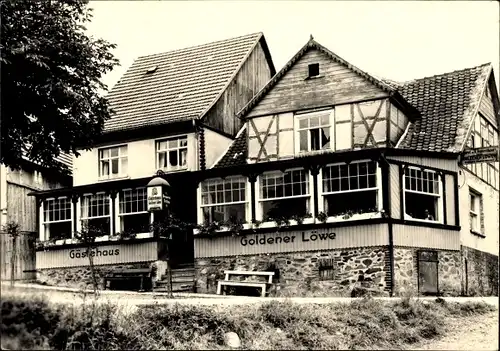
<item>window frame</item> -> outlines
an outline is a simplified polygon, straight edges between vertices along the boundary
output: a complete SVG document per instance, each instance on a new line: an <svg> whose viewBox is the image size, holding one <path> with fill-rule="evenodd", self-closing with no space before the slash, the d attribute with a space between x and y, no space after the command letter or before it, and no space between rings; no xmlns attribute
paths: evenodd
<svg viewBox="0 0 500 351"><path fill-rule="evenodd" d="M295 168L286 169L284 172L280 170L272 170L264 172L258 176L256 180L255 199L255 218L262 222L261 227L272 227L276 225L273 221L264 221L263 204L264 202L297 198L306 198L308 208L310 213L314 214L314 194L313 177L310 171L302 167L293 167ZM262 193L263 190L262 186L263 176L267 173L274 173L281 172L283 175L287 172L294 171L299 170L306 172L307 186L307 190L308 194L304 195L296 195L283 197L263 198ZM303 223L314 223L314 218L305 218ZM290 224L294 224L293 219Z"/></svg>
<svg viewBox="0 0 500 351"><path fill-rule="evenodd" d="M122 218L126 216L140 215L149 214L149 225L152 225L153 214L147 210L147 187L137 187L133 188L126 188L122 189L117 193L116 208L116 232L123 232ZM136 212L124 213L121 212L122 206L121 207L122 201L122 193L125 191L135 191L139 189L143 189L145 194L145 210ZM148 231L134 234L141 234L150 233Z"/></svg>
<svg viewBox="0 0 500 351"><path fill-rule="evenodd" d="M337 194L342 194L354 192L369 191L375 190L377 195L377 212L370 212L354 215L348 219L342 219L343 215L333 216L327 216L327 222L338 222L357 219L358 215L370 215L370 218L377 218L381 217L381 212L383 208L382 174L381 168L377 162L370 159L363 159L361 160L356 160L349 163L350 164L368 162L374 162L376 167L375 175L376 179L376 187L372 187L368 188L345 191L341 191L333 192L325 191L324 184L323 169L326 167L341 165L349 165L345 162L339 162L329 163L322 166L317 176L318 178L318 212L325 212L324 202L326 196Z"/></svg>
<svg viewBox="0 0 500 351"><path fill-rule="evenodd" d="M475 190L469 187L469 225L471 233L477 234L484 235L484 221L483 217L484 215L482 205L482 194ZM476 227L474 228L472 221L473 215L476 220ZM474 211L472 208L472 203L474 203Z"/></svg>
<svg viewBox="0 0 500 351"><path fill-rule="evenodd" d="M313 111L306 111L293 114L294 124L294 149L295 155L301 155L318 153L333 152L335 151L335 108L329 108ZM330 146L328 148L316 150L311 150L311 136L310 131L316 129L321 129L324 128L329 128L329 135L330 139L329 142ZM317 127L310 127L310 121L306 128L300 128L300 120L309 119L316 116L315 115L319 117L319 122ZM300 131L307 131L307 151L300 149ZM320 116L325 114L328 111L328 125L322 125Z"/></svg>
<svg viewBox="0 0 500 351"><path fill-rule="evenodd" d="M181 134L177 135L169 136L158 139L155 139L155 159L156 169L168 172L184 171L189 169L189 134ZM162 167L160 163L160 154L164 153L167 160L167 166L168 164L169 156L169 152L175 150L177 153L177 159L179 162L179 154L181 149L186 149L185 162L185 166L177 166L176 168ZM187 139L186 140L186 147L180 147L178 146L172 149L168 148L168 141L176 139L179 140L183 138ZM159 150L159 145L164 142L167 142L167 148Z"/></svg>
<svg viewBox="0 0 500 351"><path fill-rule="evenodd" d="M318 62L314 63L308 64L308 78L312 78L319 77L321 76L320 71L320 64ZM312 68L316 69L317 67L317 74L311 74Z"/></svg>
<svg viewBox="0 0 500 351"><path fill-rule="evenodd" d="M128 144L119 144L115 145L98 148L98 180L107 180L128 177ZM112 167L111 162L116 159L118 160L118 173L115 175L112 174ZM109 174L104 176L103 171L103 160L107 160L109 163ZM118 149L118 156L111 156L111 149ZM109 156L104 159L101 155L105 150L109 150ZM125 172L123 172L123 159L126 159L127 166ZM126 154L122 156L122 149L126 149Z"/></svg>
<svg viewBox="0 0 500 351"><path fill-rule="evenodd" d="M408 165L403 170L402 181L401 188L402 186L403 204L402 213L405 220L422 222L425 223L433 223L444 224L444 217L446 214L444 213L443 188L443 178L442 173L436 170L418 166ZM422 219L411 217L406 211L406 196L407 192L424 195L433 196L437 198L437 209L436 214L438 219L430 220L426 219ZM438 194L415 190L409 189L406 188L406 181L407 173L409 169L414 169L418 171L425 172L433 173L437 175L438 179Z"/></svg>
<svg viewBox="0 0 500 351"><path fill-rule="evenodd" d="M43 199L42 204L41 218L40 222L42 225L41 229L42 233L43 241L50 240L50 229L46 226L55 223L64 223L69 222L72 224L70 225L71 231L71 235L70 239L74 238L73 222L74 218L74 205L70 198L66 196L60 196L58 197L52 197ZM46 201L57 201L60 199L65 199L70 205L70 219L60 220L54 221L46 220L46 214L48 210L46 207ZM59 211L60 213L60 208ZM64 239L59 239L62 240Z"/></svg>
<svg viewBox="0 0 500 351"><path fill-rule="evenodd" d="M205 223L204 213L204 209L217 206L238 205L243 204L245 210L244 221L250 224L251 220L250 206L251 202L250 185L247 177L240 175L236 175L232 176L229 176L225 178L212 178L206 179L199 184L198 191L198 224L202 224ZM245 201L239 201L225 202L209 204L203 204L203 183L210 181L217 181L223 183L229 179L241 179L244 184L244 190L243 192L245 197Z"/></svg>
<svg viewBox="0 0 500 351"><path fill-rule="evenodd" d="M112 200L110 195L105 192L100 191L102 192L97 192L93 194L91 193L85 193L81 195L79 202L79 227L82 228L85 220L94 219L105 218L109 218L110 225L109 232L111 235L112 231L113 222L112 213ZM103 194L105 199L106 198L107 198L109 215L94 216L88 217L83 215L84 202L84 198L90 196L90 197L100 195Z"/></svg>

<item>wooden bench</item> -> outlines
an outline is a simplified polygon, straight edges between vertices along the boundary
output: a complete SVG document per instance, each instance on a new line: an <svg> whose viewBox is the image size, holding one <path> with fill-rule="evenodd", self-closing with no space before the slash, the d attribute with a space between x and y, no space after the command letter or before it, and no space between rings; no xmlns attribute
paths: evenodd
<svg viewBox="0 0 500 351"><path fill-rule="evenodd" d="M221 295L223 291L223 286L235 286L252 287L256 287L261 289L261 296L264 297L266 296L267 286L272 284L272 280L275 273L273 272L251 271L224 271L225 276L225 280L218 281L217 294ZM230 279L231 275L256 276L268 276L268 282L244 281L231 281Z"/></svg>
<svg viewBox="0 0 500 351"><path fill-rule="evenodd" d="M104 285L105 289L111 287L111 282L116 281L124 281L139 280L140 284L139 287L139 291L145 291L145 283L147 283L147 290L151 289L152 285L152 275L153 271L152 268L141 268L137 269L125 269L115 270L111 272L104 279Z"/></svg>

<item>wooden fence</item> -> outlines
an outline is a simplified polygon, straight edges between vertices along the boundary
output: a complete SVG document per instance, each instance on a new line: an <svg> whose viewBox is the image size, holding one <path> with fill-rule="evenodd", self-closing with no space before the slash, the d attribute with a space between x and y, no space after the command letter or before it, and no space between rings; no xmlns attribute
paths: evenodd
<svg viewBox="0 0 500 351"><path fill-rule="evenodd" d="M36 254L35 245L37 234L36 232L28 232L24 231L16 238L16 242L14 246L13 238L6 232L0 230L0 252L1 256L0 267L0 280L10 280L12 272L12 256L14 253L14 280L33 280L36 278L35 267Z"/></svg>

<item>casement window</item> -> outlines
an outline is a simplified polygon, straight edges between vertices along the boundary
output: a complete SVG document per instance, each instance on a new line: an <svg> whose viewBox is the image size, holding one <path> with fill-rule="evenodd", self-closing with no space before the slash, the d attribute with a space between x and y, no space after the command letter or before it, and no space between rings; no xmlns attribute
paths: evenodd
<svg viewBox="0 0 500 351"><path fill-rule="evenodd" d="M149 232L150 218L150 214L147 210L147 192L146 188L138 188L134 189L125 189L120 191L118 195L119 197L119 209L118 213L119 219L119 226L116 230L120 232L144 233Z"/></svg>
<svg viewBox="0 0 500 351"><path fill-rule="evenodd" d="M469 207L470 229L472 232L484 234L482 228L482 224L483 220L482 215L482 195L474 191L470 190L469 193Z"/></svg>
<svg viewBox="0 0 500 351"><path fill-rule="evenodd" d="M409 167L405 169L404 178L404 197L405 217L409 219L413 219L443 222L442 195L442 184L440 175L436 171L422 169L415 167Z"/></svg>
<svg viewBox="0 0 500 351"><path fill-rule="evenodd" d="M109 235L111 227L110 214L110 197L104 193L98 193L96 194L88 194L81 197L81 217L82 225L91 229L97 230L102 235Z"/></svg>
<svg viewBox="0 0 500 351"><path fill-rule="evenodd" d="M324 167L321 174L322 180L322 195L324 211L328 216L334 217L349 214L357 214L374 212L378 211L379 205L379 189L377 178L378 167L376 161L361 161L348 164L335 164Z"/></svg>
<svg viewBox="0 0 500 351"><path fill-rule="evenodd" d="M331 136L333 133L332 123L333 113L332 109L310 113L296 115L296 152L299 153L316 151L332 149L332 140Z"/></svg>
<svg viewBox="0 0 500 351"><path fill-rule="evenodd" d="M72 207L71 200L65 197L61 197L56 199L46 199L43 203L43 221L44 237L46 240L53 239L68 239L72 237Z"/></svg>
<svg viewBox="0 0 500 351"><path fill-rule="evenodd" d="M259 202L263 221L269 221L286 218L290 218L294 215L302 216L310 213L310 199L311 201L309 182L309 175L307 171L302 169L297 169L284 172L279 171L267 172L260 176L260 195Z"/></svg>
<svg viewBox="0 0 500 351"><path fill-rule="evenodd" d="M237 176L223 179L213 179L204 181L201 186L201 200L202 220L204 223L218 221L216 222L228 221L234 223L245 221L247 211L246 188L246 178Z"/></svg>
<svg viewBox="0 0 500 351"><path fill-rule="evenodd" d="M110 179L119 177L123 177L127 175L128 162L127 153L127 145L122 145L124 146L119 146L99 149L99 177L102 179Z"/></svg>
<svg viewBox="0 0 500 351"><path fill-rule="evenodd" d="M187 136L181 136L161 140L156 142L157 168L168 171L173 171L178 170L187 169L187 159L188 147Z"/></svg>

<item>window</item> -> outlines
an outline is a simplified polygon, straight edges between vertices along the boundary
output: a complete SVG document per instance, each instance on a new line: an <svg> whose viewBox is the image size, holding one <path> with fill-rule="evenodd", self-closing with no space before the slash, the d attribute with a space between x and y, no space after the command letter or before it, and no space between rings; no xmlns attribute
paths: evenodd
<svg viewBox="0 0 500 351"><path fill-rule="evenodd" d="M170 138L156 142L157 150L157 165L159 169L170 171L185 169L187 168L187 136L180 137Z"/></svg>
<svg viewBox="0 0 500 351"><path fill-rule="evenodd" d="M409 167L405 170L404 179L404 195L405 215L412 219L435 221L442 222L441 214L442 210L441 191L441 181L438 173L430 170L424 170L414 167Z"/></svg>
<svg viewBox="0 0 500 351"><path fill-rule="evenodd" d="M319 271L319 276L320 280L335 280L335 274L334 265L335 263L333 259L321 259L318 261Z"/></svg>
<svg viewBox="0 0 500 351"><path fill-rule="evenodd" d="M319 63L315 63L313 64L309 64L308 67L308 76L309 78L319 76Z"/></svg>
<svg viewBox="0 0 500 351"><path fill-rule="evenodd" d="M309 185L309 176L307 171L298 169L300 170L292 170L284 172L278 171L264 173L260 178L260 203L264 222L284 218L290 218L294 215L304 215L309 213L309 204L310 200Z"/></svg>
<svg viewBox="0 0 500 351"><path fill-rule="evenodd" d="M330 149L331 147L331 127L330 117L332 114L332 110L327 110L325 111L317 112L301 115L297 115L297 123L298 123L296 144L298 145L298 152L306 152Z"/></svg>
<svg viewBox="0 0 500 351"><path fill-rule="evenodd" d="M377 164L373 161L362 161L348 164L339 164L326 166L322 170L322 192L324 204L324 212L329 216L335 216L344 215L349 213L353 214L375 212L378 210L378 195L379 189L377 183Z"/></svg>
<svg viewBox="0 0 500 351"><path fill-rule="evenodd" d="M64 197L56 199L46 199L43 204L44 213L43 218L43 223L45 235L44 236L45 240L54 239L68 239L72 237L72 208L70 199Z"/></svg>
<svg viewBox="0 0 500 351"><path fill-rule="evenodd" d="M99 231L103 235L110 235L110 204L109 197L103 193L99 193L94 195L84 195L81 199L81 216L82 224Z"/></svg>
<svg viewBox="0 0 500 351"><path fill-rule="evenodd" d="M482 226L482 196L478 193L470 189L469 194L469 208L470 226L470 230L476 233L483 233Z"/></svg>
<svg viewBox="0 0 500 351"><path fill-rule="evenodd" d="M121 232L144 233L149 232L150 216L149 212L147 210L147 193L146 188L139 188L135 189L126 189L119 192L119 216L120 220L119 223L120 227L116 229Z"/></svg>
<svg viewBox="0 0 500 351"><path fill-rule="evenodd" d="M123 145L125 146L111 147L112 148L99 149L99 177L103 179L107 179L126 176L127 174L128 159L127 158L127 145Z"/></svg>
<svg viewBox="0 0 500 351"><path fill-rule="evenodd" d="M223 180L217 179L205 181L201 187L201 192L203 221L208 222L219 221L217 222L228 221L234 223L245 221L246 215L246 180L242 177L231 177Z"/></svg>

